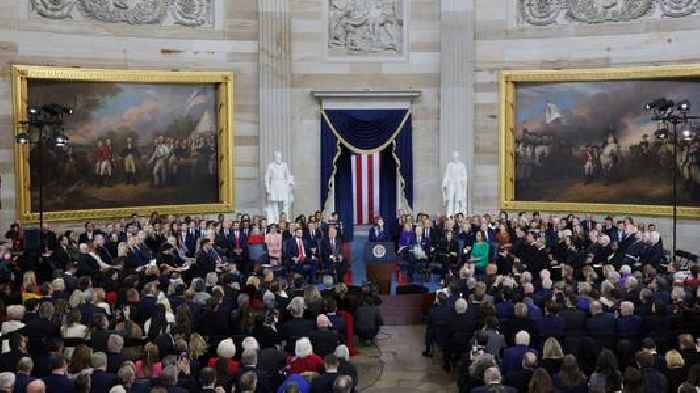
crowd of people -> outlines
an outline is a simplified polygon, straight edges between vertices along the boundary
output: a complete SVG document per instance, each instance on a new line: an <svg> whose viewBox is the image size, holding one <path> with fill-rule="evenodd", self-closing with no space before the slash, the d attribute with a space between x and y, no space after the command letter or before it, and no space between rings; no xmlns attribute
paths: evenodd
<svg viewBox="0 0 700 393"><path fill-rule="evenodd" d="M373 341L382 323L378 307L380 300L371 284L352 286L345 284L347 263L343 257L336 214L324 221L319 213L290 222L283 215L279 225L268 225L263 218L240 214L233 219L165 216L154 213L147 219L136 216L100 224L85 222L84 231L55 232L47 225L32 231L15 222L6 234L6 242L0 246L0 392L98 393L147 392L349 393L357 390L358 374L350 359L355 334L363 342Z"/></svg>
<svg viewBox="0 0 700 393"><path fill-rule="evenodd" d="M318 212L289 221L282 214L279 224L268 225L265 218L239 214L233 220L151 215L147 220L137 216L98 225L87 222L81 234L70 230L56 235L48 225L33 235L16 222L6 234L7 242L0 247L0 391L29 392L230 392L346 393L357 390L358 374L350 359L355 335L362 341L374 341L383 322L378 307L381 301L369 283L358 288L348 284L348 261L343 255L342 226L336 213L327 218ZM403 214L388 225L379 217L370 230L370 242L395 242L406 274L413 282L437 275L443 284L427 317L424 356L431 357L439 350L445 371L457 374L459 392L631 392L700 392L700 354L695 338L700 338L700 269L695 258L671 259L655 226L636 223L629 217L623 219L562 216L521 213L510 217L505 211L499 215L439 217Z"/></svg>
<svg viewBox="0 0 700 393"><path fill-rule="evenodd" d="M573 215L545 217L537 213L512 216L502 212L498 217L482 216L433 219L424 215L415 220L404 216L400 240L402 246L418 247L429 257L424 264L444 272L444 287L438 290L435 302L427 316L424 356L433 357L435 347L440 349L444 370L457 373L459 392L520 392L543 393L563 392L686 393L700 391L700 333L700 267L692 254L673 260L666 251L654 224L639 224L629 217L617 221L610 216L597 223L591 216L580 218Z"/></svg>

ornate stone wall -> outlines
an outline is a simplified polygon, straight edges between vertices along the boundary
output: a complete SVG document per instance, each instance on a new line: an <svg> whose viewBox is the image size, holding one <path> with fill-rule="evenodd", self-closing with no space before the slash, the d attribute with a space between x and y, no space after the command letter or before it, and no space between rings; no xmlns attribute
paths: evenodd
<svg viewBox="0 0 700 393"><path fill-rule="evenodd" d="M236 76L234 96L236 108L235 118L236 147L234 154L234 166L237 209L252 211L259 208L258 164L259 143L258 116L258 17L257 0L157 0L89 0L91 6L115 12L103 20L86 16L80 6L88 0L0 0L0 229L4 229L15 218L14 133L12 118L10 68L11 64L48 65L99 68L233 71ZM147 23L146 11L159 4L168 4L166 11L159 8L158 21ZM196 7L203 4L209 7L201 24L192 26L187 23L199 23L196 15L204 9ZM176 23L175 15L181 11L181 21ZM39 6L43 12L55 17L41 16Z"/></svg>
<svg viewBox="0 0 700 393"><path fill-rule="evenodd" d="M476 211L496 212L498 208L499 111L498 72L504 69L548 69L618 67L700 63L700 47L696 43L700 28L700 15L695 15L698 1L694 0L633 0L540 0L490 0L476 3L475 115L475 151L474 202ZM700 251L696 236L700 225L697 221L679 220L678 248L683 250ZM637 217L636 223L657 223L660 232L668 236L671 232L671 219L663 217ZM516 22L522 15L525 6L538 17L532 21L540 24ZM551 10L553 16L549 21L546 16ZM670 245L670 235L663 241Z"/></svg>
<svg viewBox="0 0 700 393"><path fill-rule="evenodd" d="M30 0L31 16L53 19L86 19L109 23L126 23L134 25L145 24L157 24L165 26L173 24L196 27L208 27L213 26L214 18L213 0Z"/></svg>
<svg viewBox="0 0 700 393"><path fill-rule="evenodd" d="M610 22L627 22L645 18L679 18L698 13L698 0L518 0L518 21L519 25L543 26L573 23L581 23L590 24Z"/></svg>

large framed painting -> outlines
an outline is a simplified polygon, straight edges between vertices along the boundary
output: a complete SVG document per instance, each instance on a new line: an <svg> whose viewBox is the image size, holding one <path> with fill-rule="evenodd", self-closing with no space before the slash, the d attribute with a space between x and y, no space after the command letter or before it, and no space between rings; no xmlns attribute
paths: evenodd
<svg viewBox="0 0 700 393"><path fill-rule="evenodd" d="M50 221L116 218L156 211L161 213L200 214L232 211L234 200L233 148L234 144L233 93L234 75L227 72L195 72L83 69L30 66L13 66L13 101L16 133L27 131L21 125L27 120L28 109L57 104L72 108L73 114L64 118L63 132L71 141L66 147L44 144L43 155L39 155L38 144L16 145L15 152L18 217L24 221L38 221L40 164L43 193L42 201L45 219Z"/></svg>
<svg viewBox="0 0 700 393"><path fill-rule="evenodd" d="M677 209L679 217L700 218L700 139L696 137L677 144L677 158L674 163L673 144L655 138L658 124L645 108L646 104L662 97L678 102L687 98L691 105L691 113L700 113L700 66L653 67L571 70L503 71L500 76L500 128L499 191L501 208L517 210L568 211L599 213L649 215L671 215L673 199L673 172L677 179ZM694 132L700 125L689 122L685 127Z"/></svg>

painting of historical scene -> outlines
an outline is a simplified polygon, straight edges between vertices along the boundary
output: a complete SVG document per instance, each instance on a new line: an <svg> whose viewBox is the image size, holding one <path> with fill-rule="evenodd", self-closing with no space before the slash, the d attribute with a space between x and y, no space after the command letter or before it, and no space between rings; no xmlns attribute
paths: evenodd
<svg viewBox="0 0 700 393"><path fill-rule="evenodd" d="M678 101L688 99L695 109L700 109L700 80L640 80L530 83L517 83L514 96L516 105L514 114L515 142L515 201L524 201L642 205L670 205L672 200L672 171L676 171L678 182L678 201L681 206L700 207L700 145L697 139L681 142L675 163L672 145L655 139L656 123L644 108L645 104L661 97ZM689 127L695 129L698 125L690 123Z"/></svg>
<svg viewBox="0 0 700 393"><path fill-rule="evenodd" d="M403 57L405 53L406 27L405 13L407 5L404 0L328 0L328 58L345 57Z"/></svg>
<svg viewBox="0 0 700 393"><path fill-rule="evenodd" d="M28 107L57 102L73 107L73 115L65 118L64 130L71 143L66 147L49 146L44 156L44 210L50 212L83 209L219 203L217 153L217 97L215 84L157 84L94 82L75 82L39 79L29 79L28 84ZM38 153L34 146L30 154L31 198L32 211L38 211Z"/></svg>

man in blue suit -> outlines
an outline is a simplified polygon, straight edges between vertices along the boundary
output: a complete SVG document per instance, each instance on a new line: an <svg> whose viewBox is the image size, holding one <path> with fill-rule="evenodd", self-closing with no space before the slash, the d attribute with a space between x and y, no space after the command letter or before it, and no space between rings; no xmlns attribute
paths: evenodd
<svg viewBox="0 0 700 393"><path fill-rule="evenodd" d="M66 374L67 365L64 357L60 354L52 354L49 358L49 368L51 372L48 376L43 379L46 386L46 393L74 393L75 389L73 383Z"/></svg>
<svg viewBox="0 0 700 393"><path fill-rule="evenodd" d="M33 368L33 362L31 358L27 357L23 357L17 364L17 372L16 374L14 392L26 392L26 388L29 383L36 379L30 376Z"/></svg>
<svg viewBox="0 0 700 393"><path fill-rule="evenodd" d="M512 371L520 369L522 366L522 359L525 353L530 352L537 354L536 350L530 347L530 335L525 331L521 331L516 334L515 342L515 346L505 349L503 356L503 372L507 374Z"/></svg>
<svg viewBox="0 0 700 393"><path fill-rule="evenodd" d="M91 377L91 393L108 393L110 389L118 383L117 375L107 372L107 355L103 352L96 352L91 355L91 364L94 370Z"/></svg>
<svg viewBox="0 0 700 393"><path fill-rule="evenodd" d="M590 312L592 316L587 320L586 325L588 334L609 349L615 349L615 342L616 322L613 315L603 312L602 305L599 301L592 301L590 304Z"/></svg>
<svg viewBox="0 0 700 393"><path fill-rule="evenodd" d="M369 236L369 242L388 242L391 240L389 234L384 226L384 221L382 217L377 217L375 225L370 229Z"/></svg>

